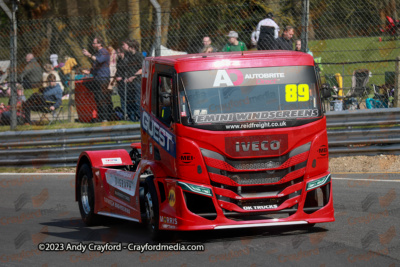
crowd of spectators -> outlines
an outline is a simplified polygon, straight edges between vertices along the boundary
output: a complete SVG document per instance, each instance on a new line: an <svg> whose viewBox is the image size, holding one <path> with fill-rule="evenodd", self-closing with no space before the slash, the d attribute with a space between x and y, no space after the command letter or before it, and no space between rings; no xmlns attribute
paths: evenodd
<svg viewBox="0 0 400 267"><path fill-rule="evenodd" d="M43 111L47 109L52 111L60 107L62 99L69 99L72 71L75 70L74 80L84 80L86 88L93 94L82 97L86 99L93 98L96 105L94 114L91 122L100 122L114 120L123 120L140 121L140 96L142 65L144 57L140 51L139 44L136 40L123 40L119 46L108 46L103 42L102 38L97 36L93 40L91 49L82 49L82 55L88 57L91 63L91 69L83 69L75 57L65 56L60 64L58 54L51 54L48 63L41 65L32 53L28 53L25 58L26 62L22 72L17 75L17 115L20 123L32 124L31 117L31 111ZM10 124L11 106L0 103L0 124ZM2 97L11 97L10 84L2 80L0 93ZM112 94L118 94L120 98L119 107L114 107L112 100ZM26 100L23 89L29 90L30 97Z"/></svg>
<svg viewBox="0 0 400 267"><path fill-rule="evenodd" d="M25 58L26 64L23 70L18 77L18 97L17 101L19 106L18 113L25 123L31 123L30 110L40 110L41 106L52 109L58 108L61 100L69 97L69 82L72 70L79 70L74 79L90 78L85 85L93 95L97 110L92 122L100 122L118 119L140 121L140 95L142 67L144 57L139 50L139 43L135 40L124 40L117 46L106 45L100 36L93 38L92 49L82 49L82 55L88 57L92 65L90 69L81 69L78 61L74 57L66 56L60 61L57 54L51 54L48 62L41 66L33 53L28 53ZM288 25L281 28L275 21L272 13L268 13L257 25L251 35L251 41L250 50L290 50L301 51L301 40L296 40L294 50L293 45L294 28ZM219 50L213 43L209 35L203 37L202 45L197 52L201 53L245 51L249 50L244 42L240 40L238 32L232 30L226 35L227 43ZM1 103L0 108L0 122L4 124L9 122L9 107ZM27 101L23 95L24 89L42 89L40 94L34 93ZM119 107L113 107L112 94L119 94ZM49 106L49 100L56 103ZM6 91L0 91L0 93L7 95ZM307 48L307 53L312 54ZM116 109L118 112L116 117Z"/></svg>
<svg viewBox="0 0 400 267"><path fill-rule="evenodd" d="M266 18L261 20L257 25L251 36L250 50L290 50L301 51L301 40L296 40L296 45L294 50L293 43L294 30L293 26L287 25L283 27L283 31L281 31L281 27L275 22L273 13L269 12L266 16ZM245 43L239 40L239 34L235 31L230 31L226 37L228 37L228 41L221 50L223 52L246 51L248 48ZM203 45L199 51L199 53L206 53L219 52L214 45L213 47L211 38L208 35L203 37ZM312 55L308 48L307 52Z"/></svg>

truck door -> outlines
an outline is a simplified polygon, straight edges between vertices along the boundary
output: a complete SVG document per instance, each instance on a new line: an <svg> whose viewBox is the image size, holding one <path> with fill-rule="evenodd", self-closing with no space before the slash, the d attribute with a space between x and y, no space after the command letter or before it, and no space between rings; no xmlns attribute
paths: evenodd
<svg viewBox="0 0 400 267"><path fill-rule="evenodd" d="M176 104L173 98L176 90L175 81L175 71L172 66L168 66L156 64L152 82L151 105L151 116L154 120L154 132L158 131L158 134L153 134L151 141L154 148L153 155L153 159L158 162L167 173L172 176L174 174L176 153L176 138L173 129L173 125L175 121L173 113L174 107Z"/></svg>

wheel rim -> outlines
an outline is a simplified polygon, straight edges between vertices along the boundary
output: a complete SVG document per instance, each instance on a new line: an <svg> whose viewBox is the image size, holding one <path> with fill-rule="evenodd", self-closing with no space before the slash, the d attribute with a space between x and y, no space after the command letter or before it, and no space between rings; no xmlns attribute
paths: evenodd
<svg viewBox="0 0 400 267"><path fill-rule="evenodd" d="M146 214L148 221L148 223L152 229L155 229L155 222L153 205L151 195L149 192L146 195Z"/></svg>
<svg viewBox="0 0 400 267"><path fill-rule="evenodd" d="M89 188L88 179L86 175L82 177L81 184L81 199L82 207L85 213L85 214L89 214L91 209L90 207L89 200Z"/></svg>

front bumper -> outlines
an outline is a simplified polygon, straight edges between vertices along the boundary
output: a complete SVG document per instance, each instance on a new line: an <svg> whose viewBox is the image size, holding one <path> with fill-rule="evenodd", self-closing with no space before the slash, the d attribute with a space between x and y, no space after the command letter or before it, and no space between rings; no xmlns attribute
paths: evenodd
<svg viewBox="0 0 400 267"><path fill-rule="evenodd" d="M156 179L157 189L165 191L160 196L160 221L159 228L163 230L203 230L277 226L300 225L329 222L335 221L334 214L330 173L326 173L309 179L294 187L286 189L276 196L243 198L237 195L229 195L232 202L228 202L226 196L227 192L209 185L203 185L181 180L169 179ZM250 209L239 204L243 200L256 202L260 200L275 200L279 197L284 197L284 201L276 202L278 204L256 206L258 210Z"/></svg>

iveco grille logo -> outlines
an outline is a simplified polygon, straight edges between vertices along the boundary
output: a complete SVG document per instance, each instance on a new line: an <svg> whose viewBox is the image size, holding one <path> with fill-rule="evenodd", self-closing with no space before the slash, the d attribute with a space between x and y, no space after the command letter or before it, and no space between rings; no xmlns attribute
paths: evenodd
<svg viewBox="0 0 400 267"><path fill-rule="evenodd" d="M271 141L270 143L267 141L258 142L260 141L255 141L253 142L236 142L235 144L235 148L236 152L244 151L246 152L250 150L253 151L259 151L261 150L266 151L270 149L273 150L279 150L280 146L280 142L278 141Z"/></svg>

